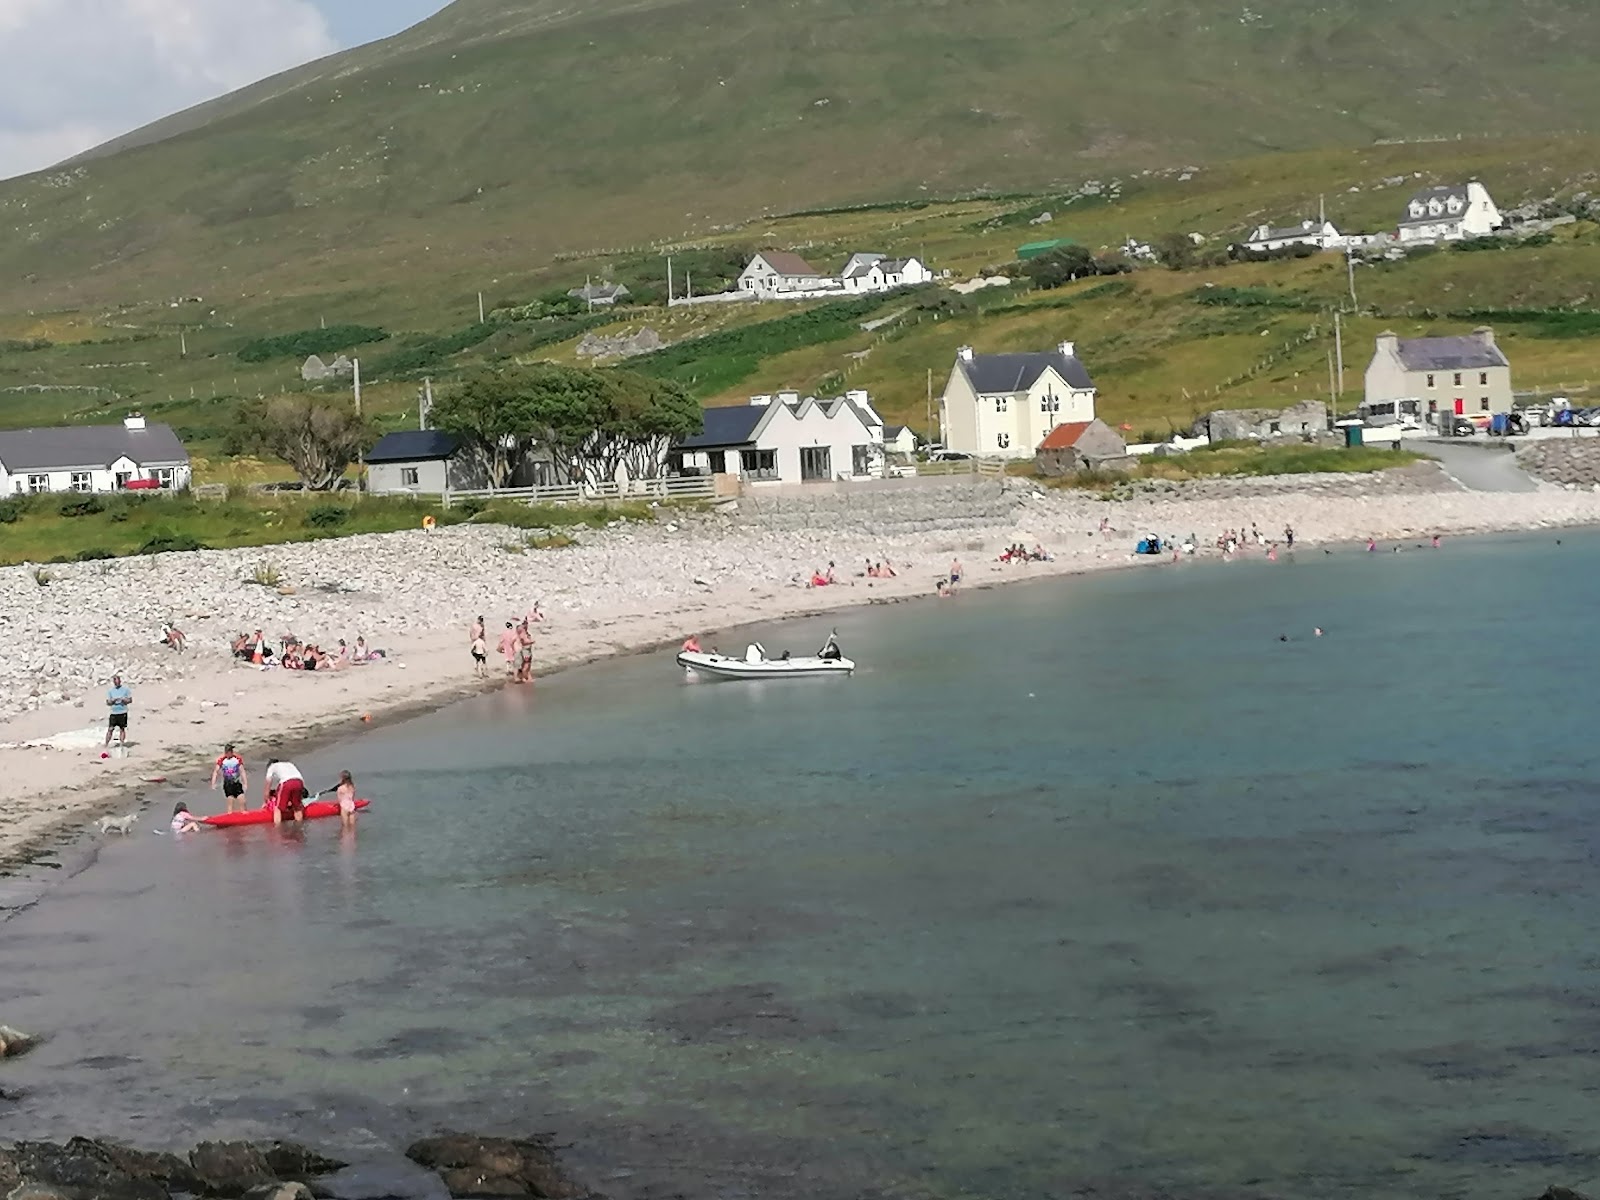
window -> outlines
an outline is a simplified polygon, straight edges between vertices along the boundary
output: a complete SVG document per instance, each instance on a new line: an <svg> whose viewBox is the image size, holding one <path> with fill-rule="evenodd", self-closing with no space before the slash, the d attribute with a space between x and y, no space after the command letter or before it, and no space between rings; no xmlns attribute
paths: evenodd
<svg viewBox="0 0 1600 1200"><path fill-rule="evenodd" d="M740 454L740 472L743 478L758 481L765 480L769 481L779 479L776 463L776 452L772 450L742 450Z"/></svg>
<svg viewBox="0 0 1600 1200"><path fill-rule="evenodd" d="M414 467L402 467L400 470L400 479L402 486L418 486L420 481L419 474L419 469Z"/></svg>
<svg viewBox="0 0 1600 1200"><path fill-rule="evenodd" d="M995 397L995 409L997 413L1006 413L1008 410L1008 397Z"/></svg>
<svg viewBox="0 0 1600 1200"><path fill-rule="evenodd" d="M1010 444L1010 437L1009 433L1002 432L997 435L997 446L1001 449L1007 449Z"/></svg>
<svg viewBox="0 0 1600 1200"><path fill-rule="evenodd" d="M1489 397L1486 396L1481 398L1480 403L1480 411L1485 412L1490 412L1491 402Z"/></svg>
<svg viewBox="0 0 1600 1200"><path fill-rule="evenodd" d="M161 488L166 489L170 489L174 487L175 483L175 471L171 468L160 468L155 471L156 478Z"/></svg>
<svg viewBox="0 0 1600 1200"><path fill-rule="evenodd" d="M1454 386L1461 386L1463 379L1462 373L1456 372L1454 375L1453 382Z"/></svg>
<svg viewBox="0 0 1600 1200"><path fill-rule="evenodd" d="M1428 402L1428 414L1436 414L1438 410L1438 404L1437 400L1430 400Z"/></svg>
<svg viewBox="0 0 1600 1200"><path fill-rule="evenodd" d="M116 488L123 490L134 477L132 472L124 471L119 471L115 473L114 479Z"/></svg>
<svg viewBox="0 0 1600 1200"><path fill-rule="evenodd" d="M1487 386L1489 382L1488 372L1479 372L1479 380L1480 386Z"/></svg>
<svg viewBox="0 0 1600 1200"><path fill-rule="evenodd" d="M1052 394L1041 397L1040 406L1040 412L1046 414L1052 414L1060 411L1060 400Z"/></svg>
<svg viewBox="0 0 1600 1200"><path fill-rule="evenodd" d="M800 452L801 481L828 481L832 476L830 447L801 447Z"/></svg>
<svg viewBox="0 0 1600 1200"><path fill-rule="evenodd" d="M1426 377L1426 383L1427 387L1432 388L1436 386L1435 375L1430 373Z"/></svg>
<svg viewBox="0 0 1600 1200"><path fill-rule="evenodd" d="M28 475L28 491L32 494L39 494L49 491L49 475Z"/></svg>
<svg viewBox="0 0 1600 1200"><path fill-rule="evenodd" d="M852 447L852 471L855 476L865 476L871 474L872 466L872 445L857 445Z"/></svg>
<svg viewBox="0 0 1600 1200"><path fill-rule="evenodd" d="M74 472L71 477L71 489L75 492L86 493L92 491L92 475L87 472Z"/></svg>

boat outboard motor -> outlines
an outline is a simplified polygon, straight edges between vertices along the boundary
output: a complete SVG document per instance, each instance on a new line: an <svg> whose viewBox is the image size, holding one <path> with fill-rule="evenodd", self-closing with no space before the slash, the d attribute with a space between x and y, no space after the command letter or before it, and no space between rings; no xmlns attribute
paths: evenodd
<svg viewBox="0 0 1600 1200"><path fill-rule="evenodd" d="M836 641L836 634L830 634L828 640L818 653L818 658L825 660L838 660L842 658L842 652Z"/></svg>

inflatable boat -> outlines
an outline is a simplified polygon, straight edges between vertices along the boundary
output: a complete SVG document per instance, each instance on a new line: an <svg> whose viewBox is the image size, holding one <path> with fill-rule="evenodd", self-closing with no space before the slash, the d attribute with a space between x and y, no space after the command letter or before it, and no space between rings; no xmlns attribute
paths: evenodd
<svg viewBox="0 0 1600 1200"><path fill-rule="evenodd" d="M759 652L753 655L749 651L743 658L702 651L681 651L677 657L678 665L695 674L721 679L787 679L826 676L850 676L857 665L849 658L820 656L769 658Z"/></svg>

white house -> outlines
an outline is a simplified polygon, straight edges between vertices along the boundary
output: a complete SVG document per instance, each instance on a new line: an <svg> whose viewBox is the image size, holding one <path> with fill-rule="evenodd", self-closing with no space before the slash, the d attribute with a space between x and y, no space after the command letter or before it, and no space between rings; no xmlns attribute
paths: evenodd
<svg viewBox="0 0 1600 1200"><path fill-rule="evenodd" d="M887 291L902 287L915 286L933 281L934 273L916 258L892 259L877 253L856 253L850 258L841 275L841 283L846 292L854 294Z"/></svg>
<svg viewBox="0 0 1600 1200"><path fill-rule="evenodd" d="M883 437L883 446L886 453L908 458L915 454L918 442L916 435L907 425L885 426Z"/></svg>
<svg viewBox="0 0 1600 1200"><path fill-rule="evenodd" d="M52 492L113 492L135 483L167 489L183 489L191 483L190 457L169 425L148 425L142 415L134 413L119 424L0 431L0 495L33 494Z"/></svg>
<svg viewBox="0 0 1600 1200"><path fill-rule="evenodd" d="M1483 184L1474 180L1462 185L1431 187L1418 192L1408 200L1398 226L1399 239L1402 243L1448 241L1487 236L1504 224L1502 216Z"/></svg>
<svg viewBox="0 0 1600 1200"><path fill-rule="evenodd" d="M780 296L813 293L840 288L838 280L825 275L796 254L784 251L768 250L757 253L738 278L738 287L741 291L753 293L762 298L774 298Z"/></svg>
<svg viewBox="0 0 1600 1200"><path fill-rule="evenodd" d="M882 423L848 396L825 401L791 392L753 398L748 404L705 409L703 432L684 440L675 448L683 469L735 476L745 483L797 483L872 478L882 474Z"/></svg>
<svg viewBox="0 0 1600 1200"><path fill-rule="evenodd" d="M1440 413L1480 417L1511 410L1514 398L1509 360L1497 344L1492 328L1480 327L1468 335L1401 338L1387 329L1376 337L1373 357L1366 371L1362 415L1376 424L1397 423L1408 417L1436 422Z"/></svg>
<svg viewBox="0 0 1600 1200"><path fill-rule="evenodd" d="M1265 224L1259 225L1243 243L1245 249L1256 252L1272 251L1299 245L1311 246L1318 250L1341 249L1347 244L1347 240L1330 221L1303 220L1299 225L1277 228Z"/></svg>
<svg viewBox="0 0 1600 1200"><path fill-rule="evenodd" d="M1094 421L1096 388L1073 343L1066 340L1050 351L979 355L969 346L960 349L940 402L941 437L947 450L985 457L1031 458L1050 431L1064 423Z"/></svg>

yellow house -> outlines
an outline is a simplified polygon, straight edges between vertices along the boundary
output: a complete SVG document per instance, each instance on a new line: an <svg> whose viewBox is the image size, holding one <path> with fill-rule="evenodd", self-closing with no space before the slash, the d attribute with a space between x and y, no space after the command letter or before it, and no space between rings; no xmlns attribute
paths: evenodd
<svg viewBox="0 0 1600 1200"><path fill-rule="evenodd" d="M943 443L948 450L983 457L1032 458L1043 439L1060 424L1094 421L1096 388L1072 341L1061 342L1051 351L977 355L971 346L961 347L940 401L940 426Z"/></svg>

